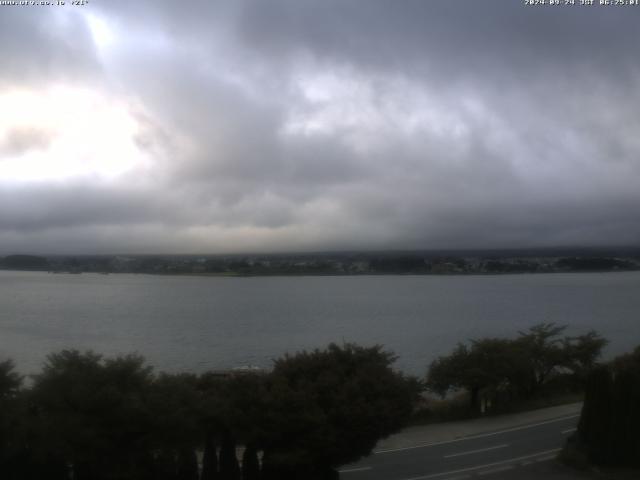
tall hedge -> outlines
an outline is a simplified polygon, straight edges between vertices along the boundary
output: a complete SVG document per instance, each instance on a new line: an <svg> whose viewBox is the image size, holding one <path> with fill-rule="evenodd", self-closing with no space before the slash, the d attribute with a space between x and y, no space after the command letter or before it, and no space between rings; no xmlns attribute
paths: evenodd
<svg viewBox="0 0 640 480"><path fill-rule="evenodd" d="M640 467L640 346L633 353L619 357L609 365L594 369L588 378L583 409L578 428L578 438L591 462L598 465L613 466Z"/></svg>

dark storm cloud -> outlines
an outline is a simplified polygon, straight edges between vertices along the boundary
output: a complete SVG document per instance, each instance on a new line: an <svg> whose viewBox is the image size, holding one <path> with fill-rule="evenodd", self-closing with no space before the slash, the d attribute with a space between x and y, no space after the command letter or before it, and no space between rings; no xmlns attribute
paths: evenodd
<svg viewBox="0 0 640 480"><path fill-rule="evenodd" d="M157 199L150 198L143 193L130 190L76 185L42 185L25 187L5 188L0 191L0 215L3 231L30 232L55 228L100 225L129 225L133 223L156 222L162 219L167 222L171 221L170 211L165 210Z"/></svg>
<svg viewBox="0 0 640 480"><path fill-rule="evenodd" d="M234 2L195 1L186 6L176 2L111 2L105 6L109 13L139 25L149 22L171 35L206 46L227 41L233 41L234 52L248 60L279 64L283 59L311 54L323 59L387 70L394 68L422 74L421 67L430 66L429 75L457 73L473 77L472 68L509 68L517 75L569 65L594 66L636 64L636 56L632 46L636 38L637 14L633 8L580 7L536 8L509 0L449 2L425 2L421 0L407 0L400 3L383 0L352 1L330 0L324 2L289 0L266 2L242 0ZM603 76L610 72L600 71Z"/></svg>
<svg viewBox="0 0 640 480"><path fill-rule="evenodd" d="M153 158L153 165L109 182L0 183L0 243L47 250L49 244L105 251L207 251L366 248L495 247L582 244L627 244L640 242L640 197L639 86L640 62L637 53L639 9L598 7L528 7L513 1L456 2L303 0L162 2L141 0L102 2L88 10L112 29L113 43L103 48L92 37L86 15L57 15L54 22L21 8L10 22L0 16L3 55L0 85L16 85L20 76L51 78L96 85L138 102L136 146ZM47 136L14 129L0 139L3 155L47 148ZM13 52L17 43L25 43L21 56Z"/></svg>

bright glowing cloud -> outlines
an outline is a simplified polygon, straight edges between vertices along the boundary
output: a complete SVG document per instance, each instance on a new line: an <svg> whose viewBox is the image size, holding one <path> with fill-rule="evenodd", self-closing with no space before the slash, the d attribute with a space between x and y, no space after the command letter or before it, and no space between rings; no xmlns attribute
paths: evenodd
<svg viewBox="0 0 640 480"><path fill-rule="evenodd" d="M105 48L111 46L116 40L116 36L111 27L103 18L93 15L87 15L87 22L92 36L95 43L98 48Z"/></svg>
<svg viewBox="0 0 640 480"><path fill-rule="evenodd" d="M58 86L42 92L31 90L13 90L0 93L0 183L61 180L77 177L90 177L109 180L140 166L147 165L150 161L149 155L135 142L140 128L127 103L96 91Z"/></svg>

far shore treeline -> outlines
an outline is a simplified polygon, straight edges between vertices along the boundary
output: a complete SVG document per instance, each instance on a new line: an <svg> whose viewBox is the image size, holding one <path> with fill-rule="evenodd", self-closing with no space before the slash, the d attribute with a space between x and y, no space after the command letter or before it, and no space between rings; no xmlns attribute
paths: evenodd
<svg viewBox="0 0 640 480"><path fill-rule="evenodd" d="M490 274L630 271L640 270L640 249L633 248L621 249L554 249L475 251L376 252L280 254L262 255L67 255L45 256L17 254L0 257L0 268L10 270L48 271L54 273L141 273L152 274L238 276L301 275L373 275L396 274L430 275L445 274Z"/></svg>
<svg viewBox="0 0 640 480"><path fill-rule="evenodd" d="M639 351L606 367L597 362L606 340L593 331L572 337L563 335L565 327L543 322L512 338L485 338L458 345L450 354L433 360L423 380L405 375L391 368L396 356L379 346L368 347L346 344L280 357L270 371L244 371L192 373L155 373L141 356L130 355L108 358L89 351L66 350L49 355L40 372L26 382L9 359L0 362L0 478L8 480L111 480L254 480L319 480L339 478L338 468L370 454L377 442L412 422L441 420L435 412L443 402L464 404L459 417L511 411L534 401L583 392L586 384L588 399L580 426L580 449L590 452L599 451L595 442L602 441L601 431L613 432L606 422L621 422L609 397L626 402L620 412L628 412L631 405L620 392L631 391L631 402L638 398ZM625 436L640 427L625 425ZM624 376L611 373L620 371L624 364ZM603 408L604 422L597 420Z"/></svg>

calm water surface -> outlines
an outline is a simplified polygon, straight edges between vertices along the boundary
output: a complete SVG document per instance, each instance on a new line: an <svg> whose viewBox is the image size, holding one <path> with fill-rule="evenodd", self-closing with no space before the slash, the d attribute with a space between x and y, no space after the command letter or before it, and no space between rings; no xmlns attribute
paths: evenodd
<svg viewBox="0 0 640 480"><path fill-rule="evenodd" d="M36 372L48 353L65 348L93 349L104 354L139 352L160 370L198 371L246 365L271 366L272 360L286 352L324 346L330 342L350 341L365 345L381 344L400 355L396 366L413 374L422 374L433 357L449 352L458 341L484 336L513 335L537 322L552 321L569 325L569 334L596 328L611 341L606 352L608 356L629 350L640 342L640 273L554 274L487 276L369 276L347 277L269 277L235 278L137 275L58 274L0 271L0 359L11 356L23 373Z"/></svg>

